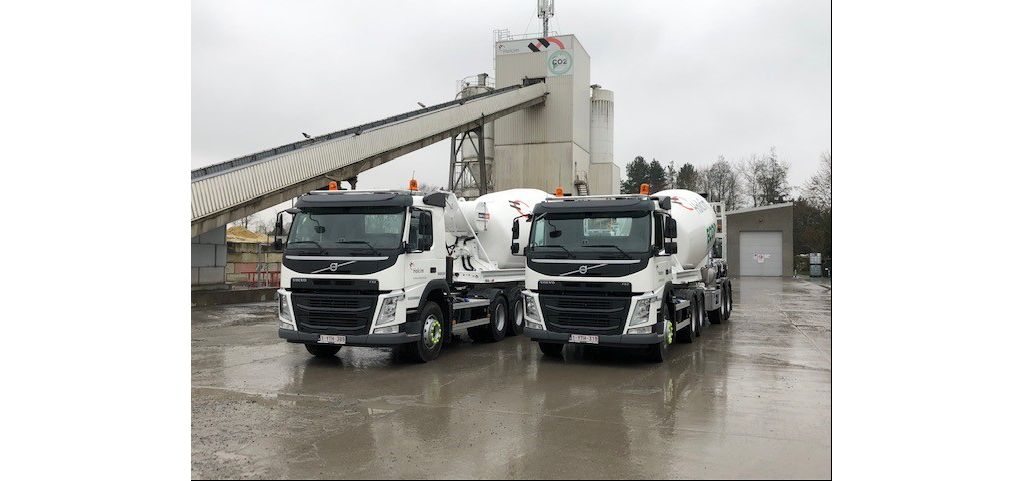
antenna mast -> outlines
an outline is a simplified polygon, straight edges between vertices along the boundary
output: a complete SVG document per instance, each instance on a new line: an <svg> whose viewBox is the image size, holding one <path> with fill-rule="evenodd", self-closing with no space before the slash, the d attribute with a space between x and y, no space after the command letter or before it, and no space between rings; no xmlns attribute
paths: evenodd
<svg viewBox="0 0 1024 481"><path fill-rule="evenodd" d="M537 13L538 18L541 18L543 23L543 36L546 37L549 35L549 18L554 15L554 0L538 0Z"/></svg>

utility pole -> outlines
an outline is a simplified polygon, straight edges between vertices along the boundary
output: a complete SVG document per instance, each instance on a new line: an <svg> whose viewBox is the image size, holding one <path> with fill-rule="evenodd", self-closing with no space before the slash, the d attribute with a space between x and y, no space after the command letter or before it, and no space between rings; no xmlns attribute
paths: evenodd
<svg viewBox="0 0 1024 481"><path fill-rule="evenodd" d="M541 18L543 23L543 36L546 37L549 35L549 18L554 15L554 0L538 0L537 14L538 18Z"/></svg>

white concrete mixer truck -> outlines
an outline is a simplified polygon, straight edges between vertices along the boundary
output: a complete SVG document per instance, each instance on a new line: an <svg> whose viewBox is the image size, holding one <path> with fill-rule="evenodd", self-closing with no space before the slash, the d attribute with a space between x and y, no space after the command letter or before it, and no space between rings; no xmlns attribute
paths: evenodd
<svg viewBox="0 0 1024 481"><path fill-rule="evenodd" d="M275 241L283 250L279 312L279 336L291 343L302 343L313 356L333 356L344 346L392 346L414 362L434 360L451 337L466 334L475 341L498 341L509 335L523 332L522 297L525 258L509 253L512 220L529 212L548 195L540 190L516 189L487 194L473 201L458 200L452 193L441 191L423 195L410 183L410 190L380 191L322 190L301 196L287 213L293 215L287 241ZM281 213L278 218L278 234L283 233Z"/></svg>
<svg viewBox="0 0 1024 481"><path fill-rule="evenodd" d="M526 257L526 288L523 292L527 335L538 343L544 355L561 356L565 343L647 349L653 361L662 362L669 346L678 340L693 342L707 325L728 319L731 311L731 285L721 260L712 259L711 252L715 241L716 219L710 205L700 195L684 190L668 190L652 195L634 195L551 197L535 206L531 217L532 225L523 247ZM519 226L514 226L512 252L519 249Z"/></svg>

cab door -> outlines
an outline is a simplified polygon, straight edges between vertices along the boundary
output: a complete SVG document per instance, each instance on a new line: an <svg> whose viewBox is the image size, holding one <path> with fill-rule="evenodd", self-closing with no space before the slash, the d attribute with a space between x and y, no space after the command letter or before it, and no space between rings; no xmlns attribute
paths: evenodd
<svg viewBox="0 0 1024 481"><path fill-rule="evenodd" d="M446 251L445 247L443 217L440 213L429 209L411 208L408 237L408 254L405 268L406 284L406 300L411 301L418 301L427 283L435 279L444 279Z"/></svg>
<svg viewBox="0 0 1024 481"><path fill-rule="evenodd" d="M666 252L665 247L666 242L665 233L665 224L668 217L665 213L655 212L653 216L654 231L652 238L654 242L655 257L653 259L656 272L656 280L658 285L664 284L670 280L672 267L672 260L671 255Z"/></svg>

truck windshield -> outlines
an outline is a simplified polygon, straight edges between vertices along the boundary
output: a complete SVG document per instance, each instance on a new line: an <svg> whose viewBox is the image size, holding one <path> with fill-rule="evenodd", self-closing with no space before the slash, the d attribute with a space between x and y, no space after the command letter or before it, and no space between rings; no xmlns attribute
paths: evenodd
<svg viewBox="0 0 1024 481"><path fill-rule="evenodd" d="M288 240L288 248L330 251L342 250L357 251L367 251L371 254L379 254L385 251L401 248L404 229L405 208L363 208L358 209L338 209L299 212L294 218Z"/></svg>
<svg viewBox="0 0 1024 481"><path fill-rule="evenodd" d="M634 215L625 213L613 215L598 213L584 214L547 214L533 222L531 245L537 256L566 257L566 251L582 258L592 258L596 256L611 258L627 256L634 257L638 254L646 254L651 250L650 213L638 213Z"/></svg>

